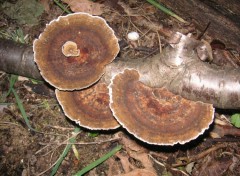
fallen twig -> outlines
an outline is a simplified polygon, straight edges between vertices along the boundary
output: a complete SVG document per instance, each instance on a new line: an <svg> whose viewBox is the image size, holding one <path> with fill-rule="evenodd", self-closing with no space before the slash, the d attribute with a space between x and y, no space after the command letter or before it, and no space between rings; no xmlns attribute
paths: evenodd
<svg viewBox="0 0 240 176"><path fill-rule="evenodd" d="M51 171L51 176L55 175L55 174L57 171L60 165L65 157L69 151L72 145L73 144L67 144L67 145L64 150L62 154L60 156L57 161L48 168L42 172L38 174L38 176L42 175L52 168L53 168L52 173ZM80 129L79 127L76 127L74 131L74 132L73 136L69 139L68 139L70 143L75 142L76 137L79 133Z"/></svg>
<svg viewBox="0 0 240 176"><path fill-rule="evenodd" d="M0 125L5 125L3 126L9 125L10 127L14 126L23 127L20 125L15 123L9 122L0 122ZM9 128L8 126L7 128Z"/></svg>
<svg viewBox="0 0 240 176"><path fill-rule="evenodd" d="M225 144L216 144L216 145L196 155L191 156L187 157L181 157L177 158L177 160L184 161L186 162L184 162L170 165L173 167L177 167L184 166L194 161L197 161L209 154L214 151L218 150L222 148L226 148L228 146Z"/></svg>
<svg viewBox="0 0 240 176"><path fill-rule="evenodd" d="M50 127L51 128L63 130L63 131L68 130L74 130L74 128L63 127L59 126L48 125L45 127Z"/></svg>
<svg viewBox="0 0 240 176"><path fill-rule="evenodd" d="M121 1L119 1L118 4L123 7L123 8L125 12L129 17L133 18L132 22L133 20L134 22L139 24L142 25L148 29L150 29L155 32L156 31L157 31L161 34L167 37L171 37L172 36L174 32L167 29L162 26L162 25L152 22L144 16L135 15L135 12L127 5L123 2Z"/></svg>

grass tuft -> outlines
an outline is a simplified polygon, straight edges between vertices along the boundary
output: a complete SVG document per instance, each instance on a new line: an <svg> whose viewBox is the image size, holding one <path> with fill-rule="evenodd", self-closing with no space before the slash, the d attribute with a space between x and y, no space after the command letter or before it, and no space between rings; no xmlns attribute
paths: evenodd
<svg viewBox="0 0 240 176"><path fill-rule="evenodd" d="M31 126L26 113L22 103L15 89L14 90L14 85L18 78L18 76L16 75L11 75L10 78L10 86L9 90L5 96L8 97L11 92L13 93L17 103L19 109L25 122L29 129L33 131L38 132L38 131L31 127Z"/></svg>

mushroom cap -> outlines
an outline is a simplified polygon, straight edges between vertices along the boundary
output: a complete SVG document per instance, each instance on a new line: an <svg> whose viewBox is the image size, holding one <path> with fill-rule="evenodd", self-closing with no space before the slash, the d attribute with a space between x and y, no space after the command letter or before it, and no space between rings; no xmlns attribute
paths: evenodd
<svg viewBox="0 0 240 176"><path fill-rule="evenodd" d="M74 121L81 126L89 129L96 130L103 130L114 129L120 126L113 116L111 111L109 107L109 97L108 90L106 84L102 83L99 83L94 85L89 88L77 91L78 90L72 91L66 91L56 90L56 94L59 104L61 105L64 112L67 117Z"/></svg>
<svg viewBox="0 0 240 176"><path fill-rule="evenodd" d="M47 24L45 29L38 39L35 40L33 45L34 55L34 59L37 64L41 74L45 80L55 87L61 90L72 90L85 88L95 83L103 75L105 66L114 60L119 51L118 41L112 29L108 25L104 19L100 17L90 15L86 13L76 13L63 16L61 16ZM66 57L62 52L62 46L68 41L76 43L78 48L81 51L79 56Z"/></svg>
<svg viewBox="0 0 240 176"><path fill-rule="evenodd" d="M124 70L123 72L118 74L111 80L111 84L109 85L110 95L110 107L114 116L121 125L129 132L139 139L150 144L163 145L173 145L178 143L183 144L196 138L206 130L213 121L214 113L213 105L200 102L196 102L185 99L168 91L166 88L152 88L145 85L139 81L140 74L135 70Z"/></svg>

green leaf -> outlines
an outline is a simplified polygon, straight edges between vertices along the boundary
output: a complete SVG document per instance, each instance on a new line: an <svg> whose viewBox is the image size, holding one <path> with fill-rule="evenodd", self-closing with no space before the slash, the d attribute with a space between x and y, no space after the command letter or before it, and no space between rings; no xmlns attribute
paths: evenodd
<svg viewBox="0 0 240 176"><path fill-rule="evenodd" d="M35 79L29 78L30 81L34 84L42 84L43 82L44 81L40 81Z"/></svg>
<svg viewBox="0 0 240 176"><path fill-rule="evenodd" d="M240 128L240 114L235 114L231 116L231 122L235 127Z"/></svg>
<svg viewBox="0 0 240 176"><path fill-rule="evenodd" d="M88 135L90 137L96 137L100 134L97 132L89 132Z"/></svg>

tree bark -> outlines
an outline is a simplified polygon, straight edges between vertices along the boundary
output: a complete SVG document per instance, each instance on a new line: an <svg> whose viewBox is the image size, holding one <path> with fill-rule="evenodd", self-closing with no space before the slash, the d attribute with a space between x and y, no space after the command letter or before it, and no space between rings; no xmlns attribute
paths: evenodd
<svg viewBox="0 0 240 176"><path fill-rule="evenodd" d="M33 48L25 44L17 43L11 40L1 39L0 40L0 70L9 73L19 75L39 80L42 80L42 78L36 64L35 65L34 58Z"/></svg>
<svg viewBox="0 0 240 176"><path fill-rule="evenodd" d="M149 86L154 87L166 87L168 90L185 98L196 101L201 101L212 104L216 107L226 109L240 109L240 70L231 68L229 69L222 69L214 65L202 62L198 57L195 51L197 46L199 45L199 41L183 36L181 40L184 40L175 46L175 48L167 47L163 53L147 59L127 59L124 61L119 59L107 65L105 74L100 80L108 84L113 76L127 68L130 69L136 69L140 74L140 81ZM11 41L1 40L0 43L0 70L10 73L38 79L42 79L38 69L35 64L33 59L34 55L31 47L23 44L19 44Z"/></svg>
<svg viewBox="0 0 240 176"><path fill-rule="evenodd" d="M173 0L159 0L159 2L165 5L187 21L192 22L196 25L198 29L203 32L209 22L210 24L206 32L212 39L216 39L222 41L228 48L232 48L240 51L239 42L240 44L240 13L239 8L240 10L240 4L239 0L183 0L179 1Z"/></svg>
<svg viewBox="0 0 240 176"><path fill-rule="evenodd" d="M215 107L225 109L240 109L240 69L228 68L223 68L200 60L196 51L199 46L201 46L201 42L183 35L180 42L173 47L170 46L166 47L160 55L156 55L151 58L143 59L135 59L124 61L119 60L107 65L105 74L102 79L108 84L113 76L127 68L130 69L134 69L138 71L140 75L140 81L151 87L164 87L173 93L180 95L187 99L213 104Z"/></svg>

